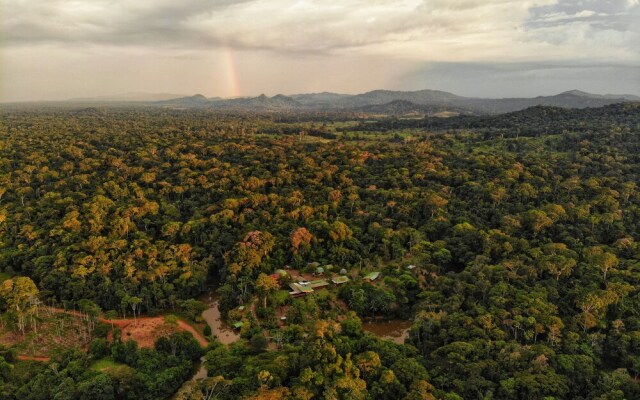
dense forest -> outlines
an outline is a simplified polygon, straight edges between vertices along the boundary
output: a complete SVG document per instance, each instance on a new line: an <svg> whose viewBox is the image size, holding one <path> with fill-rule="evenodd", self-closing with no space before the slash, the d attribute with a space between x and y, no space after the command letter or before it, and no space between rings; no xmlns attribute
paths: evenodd
<svg viewBox="0 0 640 400"><path fill-rule="evenodd" d="M360 117L349 114L228 114L201 109L119 108L5 108L0 115L0 299L2 324L24 334L37 328L37 303L76 308L88 304L122 317L184 311L212 282L217 282L221 310L229 321L243 321L240 341L227 346L214 339L204 351L187 335L167 336L148 350L99 329L88 349L62 352L46 365L18 360L14 349L0 350L0 394L8 399L125 398L166 398L197 399L275 398L308 399L640 399L640 253L640 103L629 103L581 110L538 107L499 116L403 119ZM295 299L268 276L283 268L313 273L350 275L350 283ZM404 345L387 341L362 330L367 321L395 318L413 321ZM106 354L124 366L117 373L87 368ZM209 378L188 382L190 372L202 354ZM256 312L241 317L237 307L254 303ZM360 276L375 270L381 273L376 283L366 282Z"/></svg>

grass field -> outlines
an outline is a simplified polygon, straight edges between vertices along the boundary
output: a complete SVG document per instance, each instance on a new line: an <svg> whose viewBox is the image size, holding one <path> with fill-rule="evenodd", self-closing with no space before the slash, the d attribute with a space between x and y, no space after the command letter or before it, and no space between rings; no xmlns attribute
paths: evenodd
<svg viewBox="0 0 640 400"><path fill-rule="evenodd" d="M90 368L90 369L98 371L102 371L119 367L123 365L114 361L112 357L106 357L96 361Z"/></svg>

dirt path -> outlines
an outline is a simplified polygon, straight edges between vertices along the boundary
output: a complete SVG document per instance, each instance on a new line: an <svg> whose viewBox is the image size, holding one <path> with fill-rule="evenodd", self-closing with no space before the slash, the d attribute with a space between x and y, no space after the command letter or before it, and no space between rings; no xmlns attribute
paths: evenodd
<svg viewBox="0 0 640 400"><path fill-rule="evenodd" d="M182 320L178 320L178 326L183 330L192 333L195 339L199 342L202 347L206 347L209 343L207 339L201 334L194 329L191 325Z"/></svg>

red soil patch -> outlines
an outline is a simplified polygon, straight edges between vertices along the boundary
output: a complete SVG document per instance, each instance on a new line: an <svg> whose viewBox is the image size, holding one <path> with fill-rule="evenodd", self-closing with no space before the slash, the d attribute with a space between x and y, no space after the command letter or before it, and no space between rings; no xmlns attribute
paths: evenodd
<svg viewBox="0 0 640 400"><path fill-rule="evenodd" d="M47 357L31 356L22 355L18 355L17 358L18 360L29 361L49 362L51 358Z"/></svg>
<svg viewBox="0 0 640 400"><path fill-rule="evenodd" d="M193 327L181 319L178 320L178 326L165 324L164 317L142 317L134 319L132 318L107 319L101 317L97 319L103 323L115 326L122 331L122 340L135 340L140 347L153 347L153 345L158 338L169 335L176 332L185 331L191 333L201 346L205 347L209 342L204 336ZM82 313L70 310L65 310L58 308L51 308L52 311L58 313L65 313L81 317Z"/></svg>
<svg viewBox="0 0 640 400"><path fill-rule="evenodd" d="M136 340L140 347L153 347L156 340L163 336L182 331L190 332L202 347L207 346L208 342L206 338L192 326L182 320L177 320L177 324L167 324L162 316L156 317L144 317L135 319L118 319L110 320L99 318L100 322L109 324L122 330L122 340ZM73 330L67 331L61 340L51 332L54 328L45 324L40 326L40 335L36 338L32 347L39 349L29 354L19 354L17 359L44 362L50 361L50 357L46 356L51 349L49 342L64 346L80 345L85 349L87 343L81 343L80 336ZM0 332L0 345L12 346L25 340L25 337L15 332ZM83 315L77 311L54 308L47 308L44 312L70 315L80 319ZM73 328L70 321L67 328Z"/></svg>
<svg viewBox="0 0 640 400"><path fill-rule="evenodd" d="M122 332L121 338L124 340L132 339L137 341L140 347L152 347L157 339L175 332L182 331L186 331L191 333L201 346L205 347L209 342L203 335L190 325L184 321L179 319L177 321L177 326L165 323L163 315L156 317L143 317L135 319L130 318L126 319L111 319L99 318L99 322L112 325L120 329ZM52 308L51 311L59 313L65 313L77 316L81 316L81 312Z"/></svg>
<svg viewBox="0 0 640 400"><path fill-rule="evenodd" d="M117 320L113 321L122 331L121 339L128 340L132 339L137 341L140 347L153 347L154 343L159 337L167 335L176 331L175 326L170 326L164 322L164 318L160 317L151 317L147 318L142 318L135 320Z"/></svg>
<svg viewBox="0 0 640 400"><path fill-rule="evenodd" d="M182 331L186 331L191 333L201 346L205 347L209 342L197 331L193 327L182 320L177 320L177 326L165 323L164 317L159 317L144 317L135 319L127 319L107 320L101 319L101 322L117 326L122 332L121 338L124 340L132 339L137 341L140 347L152 347L157 339L175 332Z"/></svg>

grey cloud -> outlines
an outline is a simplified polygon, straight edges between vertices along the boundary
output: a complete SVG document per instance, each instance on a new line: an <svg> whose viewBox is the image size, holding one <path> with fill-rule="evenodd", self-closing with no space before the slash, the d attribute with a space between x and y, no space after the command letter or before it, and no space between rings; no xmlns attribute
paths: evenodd
<svg viewBox="0 0 640 400"><path fill-rule="evenodd" d="M0 0L0 33L3 56L2 61L5 95L13 99L79 97L114 91L117 84L125 91L203 92L212 95L236 95L228 90L232 57L245 94L330 90L355 92L383 87L410 89L431 88L454 91L466 95L523 95L556 93L558 87L604 92L609 81L612 91L631 87L638 93L640 64L640 0L582 1L552 0L145 0ZM616 60L605 65L601 60Z"/></svg>
<svg viewBox="0 0 640 400"><path fill-rule="evenodd" d="M192 29L187 22L195 16L223 12L226 8L250 1L218 0L214 1L192 0L168 1L164 0L143 2L122 0L114 1L98 0L86 2L86 9L75 7L79 3L66 0L10 0L5 6L7 11L2 23L4 43L10 45L24 45L42 43L88 43L121 45L174 44L183 44L199 39L202 35Z"/></svg>
<svg viewBox="0 0 640 400"><path fill-rule="evenodd" d="M161 44L198 46L230 42L242 47L250 48L263 47L269 49L275 46L292 49L327 50L331 48L359 47L387 41L401 41L429 31L454 33L465 25L462 19L477 10L493 6L491 2L429 0L401 6L403 2L350 0L341 2L327 2L299 1L300 4L311 4L309 8L299 7L291 12L291 2L250 0L238 1L227 0L217 1L192 0L174 1L161 0L140 2L95 0L86 3L87 7L78 9L78 3L65 0L9 0L3 26L5 44L22 45L43 42L155 45ZM251 8L265 7L265 13L253 12ZM370 17L374 23L366 23Z"/></svg>
<svg viewBox="0 0 640 400"><path fill-rule="evenodd" d="M581 22L587 24L591 32L615 30L623 33L630 29L628 2L620 0L607 2L589 0L580 2L564 0L552 5L534 6L539 3L533 0L408 0L404 1L388 0L369 1L361 0L328 1L302 0L295 2L283 0L180 0L131 1L123 0L97 0L82 2L67 0L8 0L2 23L4 46L28 46L45 43L52 43L67 46L100 45L127 46L152 46L156 48L195 49L222 46L251 50L265 50L285 53L324 54L354 50L377 54L393 54L403 49L403 56L420 58L429 57L447 58L445 52L457 53L453 57L479 57L520 45L529 41L561 45L573 34L562 26ZM527 39L518 39L519 24L524 24L524 30L534 32Z"/></svg>
<svg viewBox="0 0 640 400"><path fill-rule="evenodd" d="M554 4L535 7L531 8L531 16L533 20L544 18L546 16L560 13L568 16L575 15L582 11L588 10L593 11L598 14L617 15L628 12L630 8L628 0L609 0L605 1L597 0L561 0Z"/></svg>
<svg viewBox="0 0 640 400"><path fill-rule="evenodd" d="M633 30L637 23L637 19L633 22L633 16L640 17L640 7L635 6L627 0L610 0L606 1L590 0L560 0L557 4L541 6L531 8L530 13L530 18L525 22L525 27L529 29L534 29L542 27L559 26L574 22L586 22L590 24L592 28L599 30L611 29L621 31Z"/></svg>
<svg viewBox="0 0 640 400"><path fill-rule="evenodd" d="M530 8L529 18L524 22L524 27L530 34L530 40L551 44L555 46L571 45L588 50L594 51L594 55L601 51L601 57L606 57L610 53L617 53L618 57L638 60L640 53L640 30L638 24L640 17L640 8L636 0L610 0L606 1L590 0L561 0L554 4Z"/></svg>

